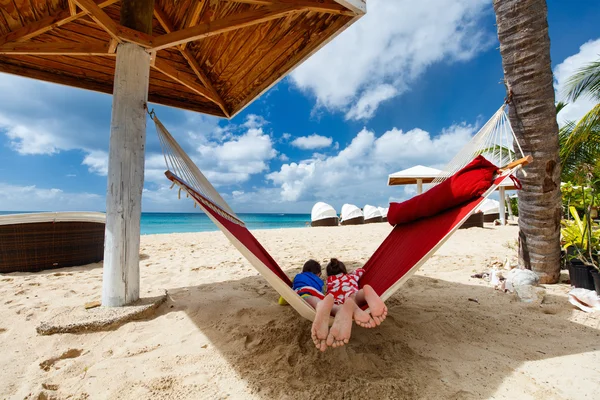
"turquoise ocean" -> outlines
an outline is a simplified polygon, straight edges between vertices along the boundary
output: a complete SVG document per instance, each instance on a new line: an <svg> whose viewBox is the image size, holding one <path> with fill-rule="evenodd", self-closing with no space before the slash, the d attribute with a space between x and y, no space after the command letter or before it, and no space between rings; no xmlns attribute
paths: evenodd
<svg viewBox="0 0 600 400"><path fill-rule="evenodd" d="M196 232L217 231L218 229L210 219L203 213L142 213L141 224L141 234L148 234L177 233L188 232ZM245 222L247 228L251 230L262 229L295 228L306 227L311 220L310 214L272 214L238 213L238 217Z"/></svg>
<svg viewBox="0 0 600 400"><path fill-rule="evenodd" d="M176 233L217 231L218 229L204 213L142 213L141 224L141 234L145 235L150 234L159 234ZM287 214L277 213L271 214L245 213L241 213L237 216L242 219L250 230L263 229L294 228L306 227L310 222L311 218L310 214ZM5 214L14 214L18 212L0 212L0 215Z"/></svg>

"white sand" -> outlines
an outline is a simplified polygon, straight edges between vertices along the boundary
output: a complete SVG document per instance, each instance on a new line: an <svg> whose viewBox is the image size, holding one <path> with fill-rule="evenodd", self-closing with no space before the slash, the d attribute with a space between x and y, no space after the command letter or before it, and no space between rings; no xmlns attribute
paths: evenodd
<svg viewBox="0 0 600 400"><path fill-rule="evenodd" d="M362 398L451 399L600 399L600 317L575 310L566 300L567 284L550 286L543 306L529 306L515 301L511 295L492 290L485 281L469 278L472 273L483 271L491 261L515 254L505 244L516 239L517 227L459 230L413 278L388 302L389 317L380 328L367 330L355 327L350 345L320 354L310 342L310 323L297 316L292 308L276 305L277 295L219 233L156 235L142 237L142 297L157 295L167 289L170 297L151 320L132 322L108 332L38 336L35 329L39 323L62 308L100 299L102 269L95 265L30 274L0 275L0 399L49 398L68 399L201 399L205 398L264 399ZM324 262L335 255L352 267L364 263L391 229L387 224L362 226L256 231L256 235L291 277L308 257Z"/></svg>

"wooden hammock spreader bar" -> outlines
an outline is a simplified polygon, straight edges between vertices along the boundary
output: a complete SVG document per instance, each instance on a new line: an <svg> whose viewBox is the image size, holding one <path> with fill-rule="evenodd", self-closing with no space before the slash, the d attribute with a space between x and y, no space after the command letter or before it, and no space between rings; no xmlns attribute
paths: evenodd
<svg viewBox="0 0 600 400"><path fill-rule="evenodd" d="M215 211L219 213L223 214L223 216L238 224L238 225L245 226L244 222L238 218L232 215L221 207L192 188L186 182L170 171L166 171L165 175L168 179L182 188L191 196L196 200L202 202L206 206L210 207Z"/></svg>
<svg viewBox="0 0 600 400"><path fill-rule="evenodd" d="M510 163L503 167L499 168L499 171L502 172L513 169L518 166L524 167L525 166L533 162L533 158L530 154L528 156L521 158Z"/></svg>

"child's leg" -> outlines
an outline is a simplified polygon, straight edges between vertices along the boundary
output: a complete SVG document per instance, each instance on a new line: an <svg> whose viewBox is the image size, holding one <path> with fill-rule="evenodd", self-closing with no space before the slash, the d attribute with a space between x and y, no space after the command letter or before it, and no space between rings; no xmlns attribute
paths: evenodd
<svg viewBox="0 0 600 400"><path fill-rule="evenodd" d="M367 285L364 285L363 289L356 293L355 300L358 305L362 305L367 304L370 310L371 315L375 323L375 326L379 326L385 319L387 315L387 308L384 303L371 286Z"/></svg>
<svg viewBox="0 0 600 400"><path fill-rule="evenodd" d="M327 337L327 345L335 348L340 347L348 343L351 336L353 313L356 306L355 300L349 297L339 309L337 312L332 326Z"/></svg>
<svg viewBox="0 0 600 400"><path fill-rule="evenodd" d="M332 307L334 306L334 299L332 295L328 295L322 300L313 296L306 297L303 299L314 307L316 311L316 315L311 328L311 336L316 348L321 351L325 351L327 347L327 340L329 328L329 318L332 311Z"/></svg>

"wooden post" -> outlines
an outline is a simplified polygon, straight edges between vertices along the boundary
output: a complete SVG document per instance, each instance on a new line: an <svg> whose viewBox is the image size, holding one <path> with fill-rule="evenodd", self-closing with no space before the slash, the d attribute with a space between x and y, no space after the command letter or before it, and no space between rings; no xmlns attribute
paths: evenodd
<svg viewBox="0 0 600 400"><path fill-rule="evenodd" d="M422 194L423 192L423 183L422 179L417 179L417 194Z"/></svg>
<svg viewBox="0 0 600 400"><path fill-rule="evenodd" d="M144 171L146 124L146 105L148 94L150 63L150 54L143 48L133 43L124 43L117 46L112 110L106 208L107 212L106 223L103 280L102 305L112 307L124 306L139 299L139 263L141 200L144 180ZM128 27L151 35L154 0L122 0L121 5L121 24Z"/></svg>
<svg viewBox="0 0 600 400"><path fill-rule="evenodd" d="M505 187L501 186L499 188L499 195L500 199L499 203L499 214L501 225L506 225L505 200Z"/></svg>

